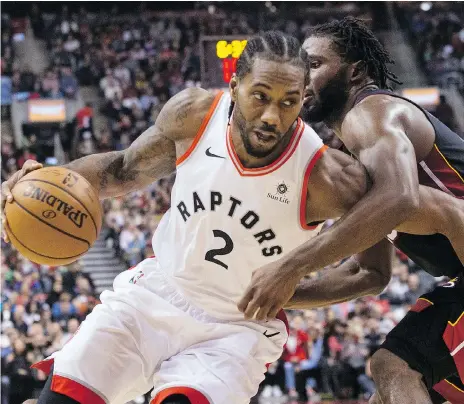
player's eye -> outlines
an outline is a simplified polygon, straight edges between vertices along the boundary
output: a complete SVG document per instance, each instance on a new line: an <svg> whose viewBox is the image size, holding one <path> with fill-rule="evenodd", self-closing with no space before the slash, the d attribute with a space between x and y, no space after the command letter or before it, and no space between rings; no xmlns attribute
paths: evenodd
<svg viewBox="0 0 464 404"><path fill-rule="evenodd" d="M296 101L292 100L286 100L285 102L284 100L282 104L287 107L291 107L295 105L296 103Z"/></svg>
<svg viewBox="0 0 464 404"><path fill-rule="evenodd" d="M321 65L322 64L318 61L312 61L310 64L310 68L312 69L316 69L320 67Z"/></svg>
<svg viewBox="0 0 464 404"><path fill-rule="evenodd" d="M266 97L263 93L257 92L253 93L253 96L257 99L261 101L263 101L267 98Z"/></svg>

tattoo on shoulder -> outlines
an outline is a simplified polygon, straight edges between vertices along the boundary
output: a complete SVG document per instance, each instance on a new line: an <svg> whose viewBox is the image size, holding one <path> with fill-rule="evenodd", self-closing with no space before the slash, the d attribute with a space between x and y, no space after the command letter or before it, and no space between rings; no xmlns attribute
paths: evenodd
<svg viewBox="0 0 464 404"><path fill-rule="evenodd" d="M192 110L193 105L193 101L191 100L185 100L178 108L176 112L175 119L176 124L183 128L186 124L186 120L189 116Z"/></svg>

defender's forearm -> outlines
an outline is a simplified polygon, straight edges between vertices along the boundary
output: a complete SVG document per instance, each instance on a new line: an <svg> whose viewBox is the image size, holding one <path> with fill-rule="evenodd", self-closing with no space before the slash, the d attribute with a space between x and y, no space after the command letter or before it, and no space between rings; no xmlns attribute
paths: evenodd
<svg viewBox="0 0 464 404"><path fill-rule="evenodd" d="M356 205L331 227L296 248L289 254L282 259L280 265L283 271L296 272L301 277L360 252L366 250L383 239L399 224L414 212L415 206L410 203L409 199L389 192L384 192L378 187L373 187Z"/></svg>
<svg viewBox="0 0 464 404"><path fill-rule="evenodd" d="M317 308L352 300L359 297L370 295L376 295L382 292L388 282L388 277L376 271L362 268L355 259L351 258L339 266L326 270L319 279L303 279L298 285L292 298L290 299L285 308L290 309L308 309Z"/></svg>

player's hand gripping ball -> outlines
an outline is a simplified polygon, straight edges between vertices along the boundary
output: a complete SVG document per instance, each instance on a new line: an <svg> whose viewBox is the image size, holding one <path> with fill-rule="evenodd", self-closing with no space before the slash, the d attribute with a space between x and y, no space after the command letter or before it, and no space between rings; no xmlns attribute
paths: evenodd
<svg viewBox="0 0 464 404"><path fill-rule="evenodd" d="M36 263L55 266L68 264L76 260L88 250L98 237L101 227L102 219L101 206L97 193L84 177L64 167L52 167L42 168L38 163L28 161L25 173L20 171L12 184L2 184L2 202L5 218L3 225L9 240L23 256Z"/></svg>

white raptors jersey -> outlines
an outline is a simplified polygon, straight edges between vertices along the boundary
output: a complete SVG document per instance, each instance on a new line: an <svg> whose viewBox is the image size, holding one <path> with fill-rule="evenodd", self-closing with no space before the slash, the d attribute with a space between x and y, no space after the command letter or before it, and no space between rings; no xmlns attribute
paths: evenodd
<svg viewBox="0 0 464 404"><path fill-rule="evenodd" d="M266 264L282 257L307 240L318 234L321 226L309 226L305 221L305 210L308 178L314 165L325 149L321 140L315 132L300 120L286 149L278 159L268 166L250 169L243 167L235 152L228 128L228 113L231 101L230 95L220 93L216 98L189 150L177 160L177 176L172 192L171 208L163 217L153 238L153 249L161 268L168 280L192 303L216 318L233 321L243 318L236 305L251 280L253 271Z"/></svg>

